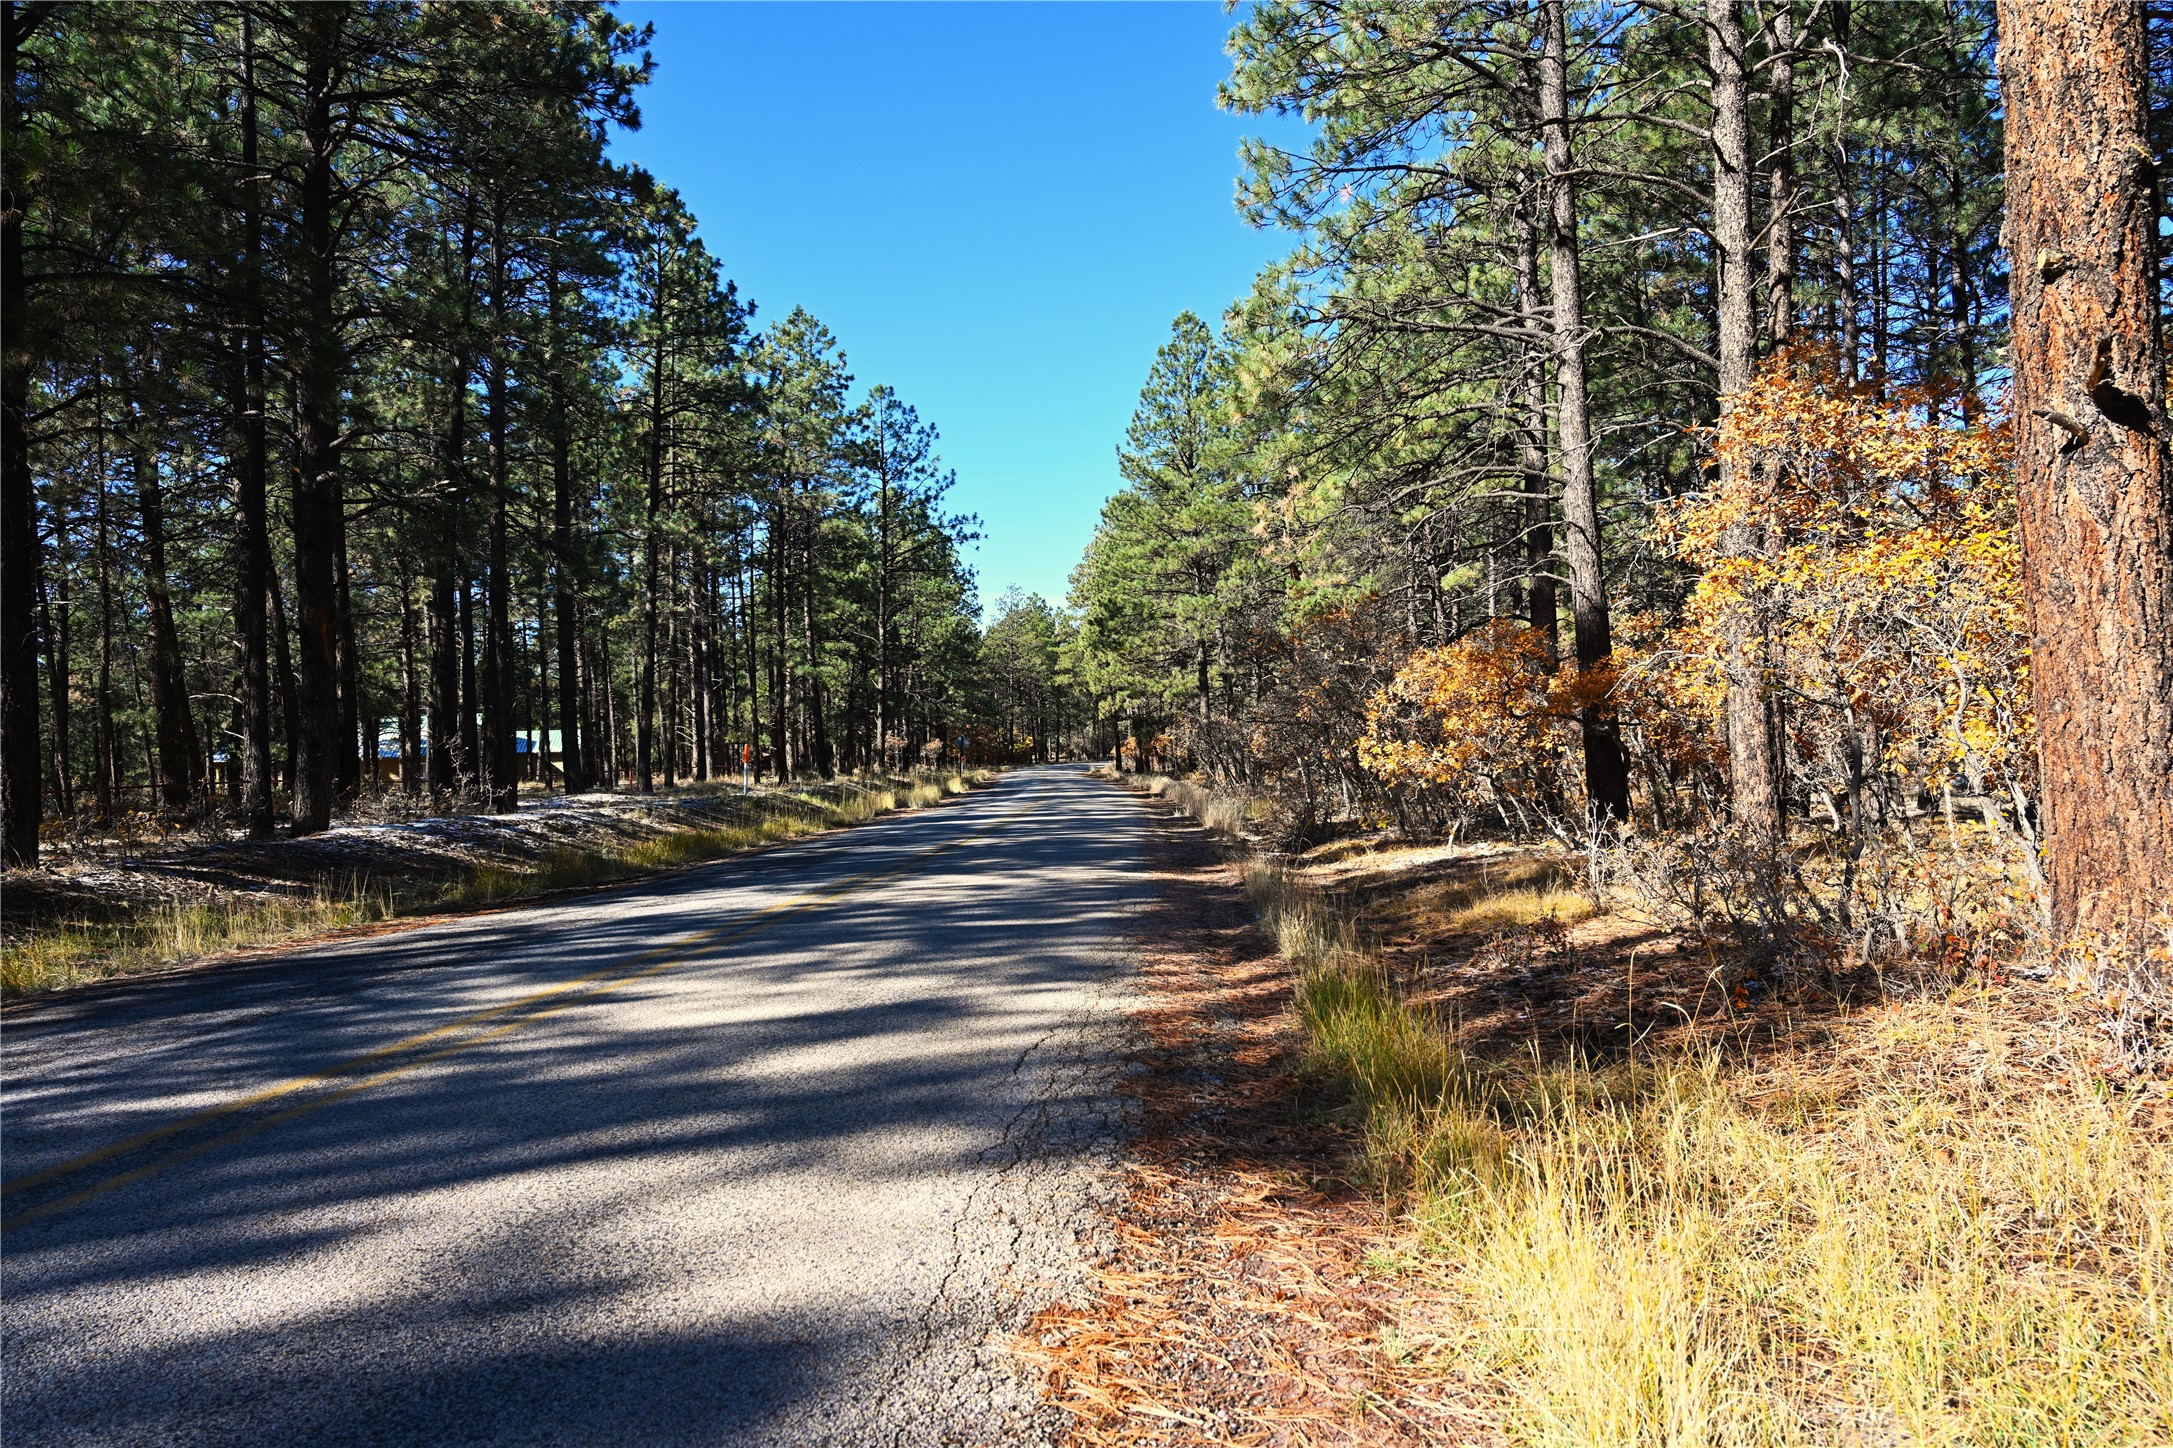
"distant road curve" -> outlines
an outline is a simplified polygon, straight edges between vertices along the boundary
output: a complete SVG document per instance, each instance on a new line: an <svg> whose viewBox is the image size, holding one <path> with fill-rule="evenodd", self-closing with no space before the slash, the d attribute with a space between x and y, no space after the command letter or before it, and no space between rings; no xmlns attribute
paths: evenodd
<svg viewBox="0 0 2173 1448"><path fill-rule="evenodd" d="M11 1015L0 1032L0 1427L10 1448L67 1444L1032 1444L1056 1426L996 1345L1028 1303L1074 1278L1120 1115L1109 1089L1122 1048L1126 918L1143 900L1146 815L1126 794L1060 768L1016 772L967 800L627 888L83 996Z"/></svg>

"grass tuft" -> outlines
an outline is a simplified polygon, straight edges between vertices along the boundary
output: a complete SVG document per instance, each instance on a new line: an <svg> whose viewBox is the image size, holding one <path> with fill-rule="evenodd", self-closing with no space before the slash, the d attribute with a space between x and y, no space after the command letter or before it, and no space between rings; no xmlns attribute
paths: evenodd
<svg viewBox="0 0 2173 1448"><path fill-rule="evenodd" d="M1401 997L1348 924L1270 864L1252 863L1246 884L1297 969L1307 1072L1332 1084L1359 1137L1361 1169L1414 1223L1422 1270L1444 1287L1456 1321L1423 1324L1431 1338L1475 1355L1506 1389L1512 1440L1541 1445L1731 1445L1900 1441L1951 1444L2141 1444L2173 1441L2173 1153L2115 1099L2072 1090L2040 1098L1929 1089L1923 1077L1853 1059L1839 1085L1789 1057L1756 1069L1707 1052L1598 1069L1472 1060L1426 1006ZM1507 880L1447 909L1464 929L1506 927L1583 914L1557 886ZM1910 1002L1862 1023L1868 1035L1938 1035L1937 1002Z"/></svg>
<svg viewBox="0 0 2173 1448"><path fill-rule="evenodd" d="M114 976L150 971L224 950L296 940L386 919L396 912L390 892L356 883L343 892L319 891L306 895L161 905L125 922L68 922L10 938L0 956L0 993L12 998L72 987Z"/></svg>

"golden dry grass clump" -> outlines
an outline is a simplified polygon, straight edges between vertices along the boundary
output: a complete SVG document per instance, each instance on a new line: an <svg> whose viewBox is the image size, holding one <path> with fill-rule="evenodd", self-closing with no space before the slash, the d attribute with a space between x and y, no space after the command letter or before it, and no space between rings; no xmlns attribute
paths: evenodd
<svg viewBox="0 0 2173 1448"><path fill-rule="evenodd" d="M2162 1085L2125 1089L2092 1072L2051 991L2006 984L1889 995L1792 1023L1777 1010L1755 1030L1720 998L1724 1025L1600 1057L1533 1033L1520 1051L1445 1014L1380 948L1380 921L1422 922L1439 937L1532 930L1572 954L1610 925L1596 920L1566 946L1562 923L1592 914L1592 902L1537 865L1493 870L1450 886L1421 879L1367 896L1346 860L1333 895L1256 860L1247 884L1297 982L1303 1068L1353 1130L1352 1169L1400 1223L1395 1269L1412 1287L1408 1310L1381 1334L1382 1391L1490 1384L1499 1430L1512 1442L1567 1445L1848 1444L2160 1444L2173 1442L2173 1252L2173 1108Z"/></svg>

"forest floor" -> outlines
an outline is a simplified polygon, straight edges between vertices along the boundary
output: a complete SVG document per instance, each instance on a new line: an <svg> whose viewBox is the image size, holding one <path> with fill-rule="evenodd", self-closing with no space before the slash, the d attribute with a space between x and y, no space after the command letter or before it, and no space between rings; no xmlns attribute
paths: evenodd
<svg viewBox="0 0 2173 1448"><path fill-rule="evenodd" d="M319 835L251 840L235 832L195 829L158 833L117 829L47 846L41 867L0 876L0 921L6 937L0 956L0 992L10 1001L118 976L193 965L231 951L412 924L429 916L633 877L851 823L899 808L919 807L971 788L981 777L955 774L809 782L790 786L694 785L647 796L605 793L524 796L515 814L423 813L396 796L372 797Z"/></svg>
<svg viewBox="0 0 2173 1448"><path fill-rule="evenodd" d="M1154 864L1163 904L1144 935L1141 1123L1114 1225L1120 1246L1092 1297L1051 1307L1020 1342L1084 1444L2173 1442L2173 1315L2165 1298L2173 1217L2173 1099L2166 1082L2128 1077L2087 1001L2018 975L1768 981L1741 960L1590 906L1563 855L1510 845L1412 846L1381 838L1329 844L1264 870L1173 818Z"/></svg>

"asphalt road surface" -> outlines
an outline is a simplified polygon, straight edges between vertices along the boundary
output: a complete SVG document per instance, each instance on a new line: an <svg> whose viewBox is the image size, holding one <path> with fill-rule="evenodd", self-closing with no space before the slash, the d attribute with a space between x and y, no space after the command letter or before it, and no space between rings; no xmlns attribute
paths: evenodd
<svg viewBox="0 0 2173 1448"><path fill-rule="evenodd" d="M1016 773L964 800L644 884L85 995L11 1014L1 1028L0 1435L11 1448L56 1444L1030 1444L1052 1425L1000 1344L1028 1306L1077 1279L1121 1116L1111 1089L1122 1052L1123 939L1143 894L1144 813L1122 792L1058 768Z"/></svg>

